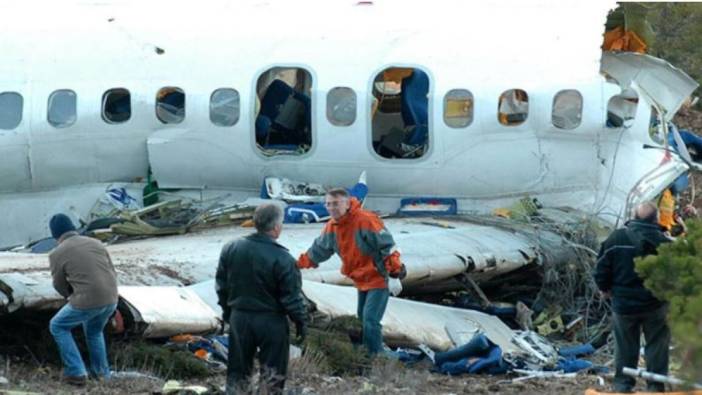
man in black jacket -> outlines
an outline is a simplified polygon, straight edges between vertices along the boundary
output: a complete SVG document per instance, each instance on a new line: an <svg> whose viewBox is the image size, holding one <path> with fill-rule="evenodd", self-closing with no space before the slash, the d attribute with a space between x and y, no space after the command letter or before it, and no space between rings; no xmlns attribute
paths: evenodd
<svg viewBox="0 0 702 395"><path fill-rule="evenodd" d="M648 202L636 207L635 219L628 222L625 227L614 231L602 245L599 253L595 275L595 280L602 294L606 297L611 297L613 314L612 322L615 339L615 363L616 371L614 381L615 392L632 392L635 383L635 379L622 373L623 367L637 368L638 363L641 331L646 339L645 354L647 371L667 375L668 371L670 331L666 321L667 304L655 298L649 290L644 287L643 282L635 271L634 258L656 254L657 246L671 240L664 235L662 228L658 224L658 212L655 204ZM664 384L655 382L647 382L647 390L654 392L664 392Z"/></svg>
<svg viewBox="0 0 702 395"><path fill-rule="evenodd" d="M254 214L254 222L257 232L229 243L223 247L216 275L216 288L219 303L223 310L223 320L229 323L229 353L227 377L227 395L249 390L254 355L259 348L258 358L261 366L261 383L271 384L272 393L283 393L289 356L289 330L286 315L295 323L298 338L305 337L306 312L301 291L301 277L294 258L289 254L287 249L276 242L282 230L283 212L277 205L267 204L258 207Z"/></svg>

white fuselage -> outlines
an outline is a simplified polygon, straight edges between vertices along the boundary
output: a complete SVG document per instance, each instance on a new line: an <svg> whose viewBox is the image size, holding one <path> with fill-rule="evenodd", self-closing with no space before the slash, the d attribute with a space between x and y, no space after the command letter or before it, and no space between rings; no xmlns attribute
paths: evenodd
<svg viewBox="0 0 702 395"><path fill-rule="evenodd" d="M144 180L150 167L161 187L249 191L256 195L265 176L276 176L330 185L349 186L366 170L371 196L383 200L414 196L442 196L459 198L459 209L483 211L529 193L548 205L567 205L595 212L605 208L620 216L628 194L638 180L661 162L662 151L640 149L644 143L654 144L648 136L650 106L641 98L633 127L625 130L605 128L607 102L621 88L604 80L599 71L600 46L605 14L613 4L592 6L574 2L469 4L457 1L436 4L393 1L357 2L214 2L186 5L157 1L146 4L118 1L95 4L11 3L0 6L0 60L0 92L18 92L23 98L22 120L16 128L0 131L0 204L22 194L45 193L77 185ZM419 159L387 159L378 155L372 147L372 86L374 77L386 67L415 67L429 74L429 139L427 152ZM270 67L301 67L312 75L311 96L312 149L300 156L263 156L256 147L254 134L257 78ZM559 129L552 124L553 97L564 88L579 91L583 99L581 124L572 130ZM327 92L336 87L351 87L357 97L356 120L349 126L334 126L326 116ZM239 119L234 126L216 126L209 119L210 95L218 88L234 88L240 95ZM473 120L467 127L451 128L444 121L444 96L452 89L468 89L474 97ZM77 93L77 120L67 128L56 128L47 122L48 96L61 88ZM497 116L499 95L510 89L522 89L529 94L529 113L525 122L516 126L501 125ZM155 116L156 92L172 85L185 91L185 119L179 124L162 124ZM127 88L131 95L131 118L123 124L107 124L101 116L101 97L111 88ZM20 219L0 225L3 232ZM69 205L49 205L47 212Z"/></svg>

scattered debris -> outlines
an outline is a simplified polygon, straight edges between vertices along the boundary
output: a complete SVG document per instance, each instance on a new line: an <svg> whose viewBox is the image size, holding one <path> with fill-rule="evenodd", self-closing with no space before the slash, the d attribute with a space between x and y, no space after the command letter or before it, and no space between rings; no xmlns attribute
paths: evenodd
<svg viewBox="0 0 702 395"><path fill-rule="evenodd" d="M162 391L163 394L181 394L183 393L200 395L198 394L206 394L210 391L207 387L196 385L182 385L179 381L175 380L168 380L164 385Z"/></svg>
<svg viewBox="0 0 702 395"><path fill-rule="evenodd" d="M463 303L463 309L391 297L383 321L383 338L391 346L418 347L433 360L436 371L450 374L483 372L496 373L525 367L529 373L513 382L542 377L572 377L571 372L592 366L590 362L560 355L552 343L529 329L548 336L562 336L566 330L575 341L595 325L603 325L593 304L592 295L581 280L589 277L589 266L593 256L587 245L590 227L580 214L565 210L534 209L530 206L518 220L464 215L438 219L387 219L401 249L409 273L402 283L403 295L440 295L447 291L473 294L478 302ZM138 253L139 263L133 267L148 269L135 277L132 267L120 266L121 254L111 252L120 272L141 284L156 284L167 278L178 284L195 284L187 287L134 285L120 287L120 310L127 335L154 338L172 337L171 342L188 351L190 358L201 361L203 371L221 371L225 368L227 345L208 336L184 335L214 333L222 328L213 281L196 282L214 271L179 258L179 252L191 247L179 244L188 236L178 236L182 239L143 241L136 250L124 244L112 245L124 254ZM90 229L96 235L111 242L125 238L184 233L225 224L240 224L250 219L255 204L241 203L225 205L219 197L202 204L180 199L165 201L143 208L125 209L107 200L103 206L112 205L118 221L106 221L107 227ZM314 355L329 373L367 372L373 363L348 340L360 337L360 328L354 317L346 330L331 332L312 327L304 351L292 347L291 359ZM37 258L28 260L26 266L36 269L16 273L0 271L0 315L23 309L52 309L63 303L63 298L54 292L44 264L36 264ZM317 316L331 321L355 315L357 294L353 288L339 285L346 281L338 270L339 263L333 260L319 269L304 271L303 290ZM282 242L295 254L319 233L318 228L302 228L304 237L296 236ZM246 229L228 228L226 233L211 233L219 246ZM214 267L218 250L211 245L196 259ZM117 190L108 199L131 202L129 197ZM526 277L550 288L536 287L526 292ZM523 298L510 298L502 286L510 283L510 293ZM415 358L423 354L410 349L402 352ZM519 331L512 330L500 318L523 329ZM477 354L467 352L483 339ZM519 205L536 205L533 200L525 198ZM161 253L165 245L173 252ZM422 246L433 245L429 253ZM540 314L532 324L534 311Z"/></svg>
<svg viewBox="0 0 702 395"><path fill-rule="evenodd" d="M670 376L663 375L650 372L640 368L632 369L634 368L624 367L623 369L623 373L630 376L642 378L648 380L672 385L679 386L687 387L691 387L698 390L702 390L702 384L696 383L692 383Z"/></svg>
<svg viewBox="0 0 702 395"><path fill-rule="evenodd" d="M398 210L398 215L415 216L448 215L457 215L457 201L453 198L406 198L401 200L400 207Z"/></svg>
<svg viewBox="0 0 702 395"><path fill-rule="evenodd" d="M181 335L172 336L165 345L166 347L185 350L192 353L197 358L204 362L214 371L224 372L227 368L226 364L228 360L229 340L228 335L221 335L197 336L185 334ZM290 359L299 358L302 354L302 350L292 345L290 347Z"/></svg>
<svg viewBox="0 0 702 395"><path fill-rule="evenodd" d="M122 379L129 380L140 379L144 379L156 381L162 380L152 375L137 371L112 371L110 378L113 379Z"/></svg>
<svg viewBox="0 0 702 395"><path fill-rule="evenodd" d="M565 373L557 371L539 371L518 369L514 369L514 372L523 375L522 377L516 378L509 381L511 383L538 378L572 378L576 377L577 373Z"/></svg>

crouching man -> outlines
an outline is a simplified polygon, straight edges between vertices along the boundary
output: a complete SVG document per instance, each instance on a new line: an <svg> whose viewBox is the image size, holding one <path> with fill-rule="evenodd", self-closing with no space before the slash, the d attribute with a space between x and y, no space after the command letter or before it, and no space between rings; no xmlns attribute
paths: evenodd
<svg viewBox="0 0 702 395"><path fill-rule="evenodd" d="M107 250L100 241L91 238L78 235L70 219L65 214L57 214L50 219L51 234L59 244L49 255L50 267L53 279L53 285L58 293L68 299L68 303L63 306L50 321L50 331L56 342L64 367L64 382L75 385L85 385L88 373L70 330L78 326L83 326L90 359L89 374L96 378L105 379L110 377L110 370L103 332L104 327L116 309L118 297L116 273Z"/></svg>
<svg viewBox="0 0 702 395"><path fill-rule="evenodd" d="M222 250L216 275L216 288L219 303L223 310L223 319L229 323L229 348L227 378L227 394L248 392L253 366L253 360L257 350L261 369L261 383L272 383L272 392L278 394L283 392L289 359L289 330L286 315L295 323L297 338L304 338L306 330L306 311L301 292L301 277L294 258L289 254L287 249L275 241L282 232L283 212L277 205L267 204L258 207L254 214L254 222L257 232L226 244Z"/></svg>

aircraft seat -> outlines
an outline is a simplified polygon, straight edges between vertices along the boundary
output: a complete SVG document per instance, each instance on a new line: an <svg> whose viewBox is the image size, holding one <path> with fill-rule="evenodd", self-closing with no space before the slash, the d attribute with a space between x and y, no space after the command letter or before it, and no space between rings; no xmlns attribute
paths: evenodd
<svg viewBox="0 0 702 395"><path fill-rule="evenodd" d="M392 130L381 138L376 151L384 157L392 157L409 158L418 157L422 155L428 142L428 100L429 80L427 74L416 68L411 75L402 79L401 88L401 114L404 125L404 130Z"/></svg>
<svg viewBox="0 0 702 395"><path fill-rule="evenodd" d="M267 89L261 101L261 107L255 123L257 141L263 146L270 144L291 144L295 146L312 143L309 131L311 123L311 103L308 96L296 91L281 80L274 80Z"/></svg>
<svg viewBox="0 0 702 395"><path fill-rule="evenodd" d="M427 96L429 89L429 79L426 73L418 69L414 69L413 73L402 80L401 89L401 101L402 103L401 114L406 128L411 128L411 131L404 140L404 144L415 145L421 145L426 144L428 137L428 100Z"/></svg>

